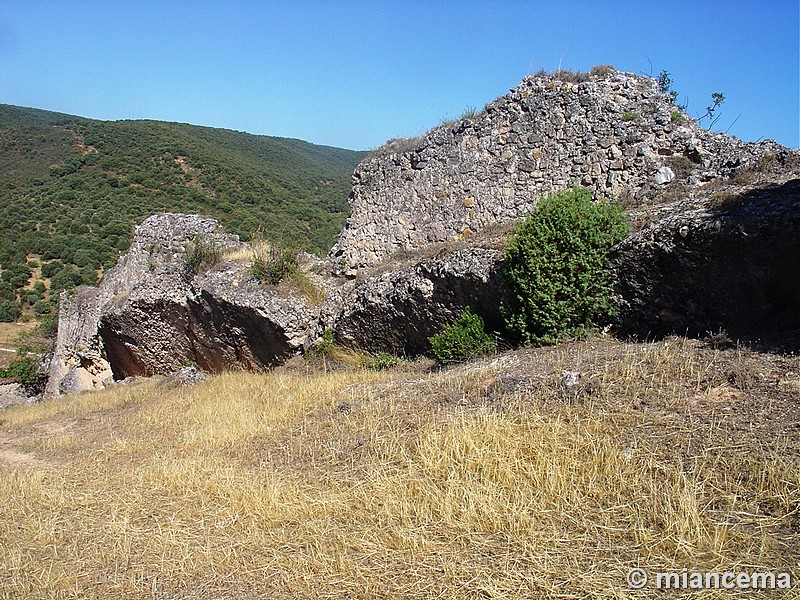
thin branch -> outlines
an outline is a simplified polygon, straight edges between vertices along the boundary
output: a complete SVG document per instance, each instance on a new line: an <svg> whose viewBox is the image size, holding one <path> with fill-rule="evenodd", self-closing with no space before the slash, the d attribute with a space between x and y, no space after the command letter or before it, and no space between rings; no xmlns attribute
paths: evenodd
<svg viewBox="0 0 800 600"><path fill-rule="evenodd" d="M741 117L742 113L740 113L733 121L725 132L727 134L736 122Z"/></svg>

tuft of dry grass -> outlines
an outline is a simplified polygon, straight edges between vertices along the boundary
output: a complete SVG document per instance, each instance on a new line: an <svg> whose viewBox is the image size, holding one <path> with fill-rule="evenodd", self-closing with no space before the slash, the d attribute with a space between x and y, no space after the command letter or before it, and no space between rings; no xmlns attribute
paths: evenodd
<svg viewBox="0 0 800 600"><path fill-rule="evenodd" d="M157 380L1 412L0 492L5 514L0 523L0 591L7 598L616 598L661 597L649 587L634 597L624 574L636 565L654 572L690 568L703 571L788 570L796 575L800 552L800 443L797 438L800 392L794 386L774 384L800 377L798 358L706 348L684 339L633 345L596 339L549 348L513 352L434 373L350 371L306 374L281 370L268 374L225 373L190 388L166 390ZM560 382L565 371L578 371L586 384L581 394L567 394ZM730 598L731 591L687 592L680 597ZM731 373L750 373L741 390Z"/></svg>
<svg viewBox="0 0 800 600"><path fill-rule="evenodd" d="M252 262L255 254L251 246L246 246L237 246L224 249L222 255L223 259L227 261L240 262Z"/></svg>
<svg viewBox="0 0 800 600"><path fill-rule="evenodd" d="M300 264L289 269L282 282L289 291L299 292L312 306L318 306L325 300L326 294L324 287L310 271L311 264ZM280 253L280 248L274 246L264 239L256 238L247 247L236 247L223 251L223 259L240 263L252 263L258 260L268 262Z"/></svg>

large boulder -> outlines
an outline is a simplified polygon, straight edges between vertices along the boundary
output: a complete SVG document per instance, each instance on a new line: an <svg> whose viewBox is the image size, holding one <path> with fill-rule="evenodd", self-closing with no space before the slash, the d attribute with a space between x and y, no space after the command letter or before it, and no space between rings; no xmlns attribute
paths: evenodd
<svg viewBox="0 0 800 600"><path fill-rule="evenodd" d="M394 265L386 270L379 269L353 285L345 286L330 296L323 306L316 333L319 337L327 329L333 330L338 344L371 352L387 352L403 355L417 355L430 349L428 338L437 333L470 306L485 319L489 328L497 330L503 326L498 304L504 293L501 267L503 252L495 248L472 245L456 249L441 247L439 251Z"/></svg>
<svg viewBox="0 0 800 600"><path fill-rule="evenodd" d="M620 332L645 337L676 333L694 336L723 331L732 337L778 338L800 333L800 180L796 179L784 183L738 191L734 188L722 188L660 208L649 216L652 221L614 248L611 263L617 277L616 291L621 308L616 320Z"/></svg>
<svg viewBox="0 0 800 600"><path fill-rule="evenodd" d="M236 237L223 232L216 221L192 215L160 214L147 219L136 229L130 250L106 275L98 288L81 288L62 298L58 334L46 393L54 395L101 387L111 379L172 373L189 364L213 373L226 369L258 370L278 364L301 349L316 320L316 312L302 296L282 287L263 285L250 277L248 260L228 258L235 253L247 256L247 246ZM187 251L200 244L220 251L219 261L193 269L187 261Z"/></svg>

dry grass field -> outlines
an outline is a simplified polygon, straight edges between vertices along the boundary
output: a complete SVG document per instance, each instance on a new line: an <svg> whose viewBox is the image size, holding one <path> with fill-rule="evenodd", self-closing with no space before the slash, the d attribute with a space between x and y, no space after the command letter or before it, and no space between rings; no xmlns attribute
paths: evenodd
<svg viewBox="0 0 800 600"><path fill-rule="evenodd" d="M791 572L795 589L765 593L768 598L800 598L800 361L797 357L715 348L682 338L637 345L600 338L548 348L515 351L435 373L407 367L387 372L351 370L321 372L301 365L264 374L227 373L187 388L162 378L0 412L0 595L4 598L153 598L164 599L337 598L669 598L651 585L638 592L627 587L626 573L635 566L651 571ZM713 591L671 592L679 598L754 597L753 592ZM583 383L567 390L560 384L564 371L580 371Z"/></svg>

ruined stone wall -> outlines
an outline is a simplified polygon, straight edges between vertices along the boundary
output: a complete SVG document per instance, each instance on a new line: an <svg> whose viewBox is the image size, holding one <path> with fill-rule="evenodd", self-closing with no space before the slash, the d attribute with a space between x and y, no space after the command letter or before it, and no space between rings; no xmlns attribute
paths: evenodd
<svg viewBox="0 0 800 600"><path fill-rule="evenodd" d="M467 237L488 225L518 219L529 212L538 199L557 190L577 184L591 188L598 197L622 198L634 202L649 199L666 186L697 186L718 177L726 177L766 156L776 156L785 161L788 150L770 141L752 145L723 134L709 132L679 111L669 97L659 92L656 80L600 67L585 76L549 75L528 76L508 94L489 104L481 114L436 128L418 139L393 141L362 162L354 172L351 198L352 214L330 255L339 269L353 270L380 262L399 250L412 250L432 243Z"/></svg>

